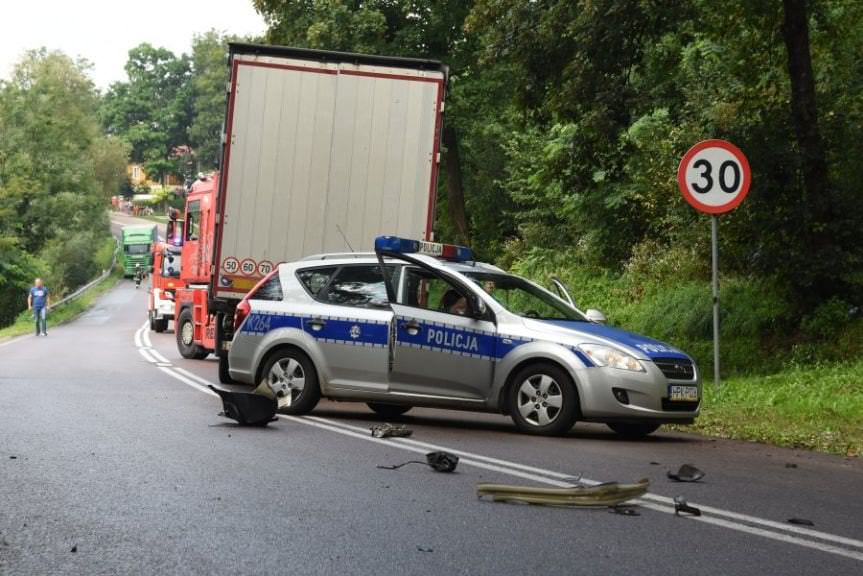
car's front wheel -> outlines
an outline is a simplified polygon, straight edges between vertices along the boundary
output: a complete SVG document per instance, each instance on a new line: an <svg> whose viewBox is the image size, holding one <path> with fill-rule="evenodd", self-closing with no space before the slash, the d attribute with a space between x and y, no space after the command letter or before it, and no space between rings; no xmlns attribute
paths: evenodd
<svg viewBox="0 0 863 576"><path fill-rule="evenodd" d="M281 348L272 353L266 361L261 372L261 383L267 385L274 393L281 413L298 415L307 413L314 409L321 397L316 371L310 359L301 351L291 348Z"/></svg>
<svg viewBox="0 0 863 576"><path fill-rule="evenodd" d="M412 406L389 404L370 402L366 405L377 414L385 418L396 418L406 413L413 408Z"/></svg>
<svg viewBox="0 0 863 576"><path fill-rule="evenodd" d="M621 437L632 439L638 439L643 438L656 431L662 425L657 423L640 423L620 422L618 423L608 423L607 426Z"/></svg>
<svg viewBox="0 0 863 576"><path fill-rule="evenodd" d="M508 390L509 412L518 429L527 433L539 435L560 435L571 429L575 422L579 411L578 395L571 377L559 367L550 363L535 363L520 370L513 377Z"/></svg>

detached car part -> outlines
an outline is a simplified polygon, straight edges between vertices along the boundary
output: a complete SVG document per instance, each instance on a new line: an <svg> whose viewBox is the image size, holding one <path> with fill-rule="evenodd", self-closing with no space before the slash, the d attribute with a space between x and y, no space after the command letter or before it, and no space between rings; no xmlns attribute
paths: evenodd
<svg viewBox="0 0 863 576"><path fill-rule="evenodd" d="M477 484L477 493L479 497L490 496L494 502L520 502L524 503L559 506L588 507L603 507L614 506L639 497L647 492L650 483L647 479L643 479L633 484L623 484L615 482L604 483L594 486L575 486L567 488L546 488L527 486L484 483Z"/></svg>
<svg viewBox="0 0 863 576"><path fill-rule="evenodd" d="M224 412L220 415L236 420L239 424L247 426L265 426L275 419L276 407L276 402L271 398L258 394L246 392L236 392L227 390L211 385L208 387L218 394L222 400Z"/></svg>

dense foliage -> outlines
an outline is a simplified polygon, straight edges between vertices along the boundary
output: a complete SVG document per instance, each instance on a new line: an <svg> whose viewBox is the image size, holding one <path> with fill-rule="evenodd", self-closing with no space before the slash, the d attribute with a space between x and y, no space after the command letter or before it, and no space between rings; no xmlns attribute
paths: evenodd
<svg viewBox="0 0 863 576"><path fill-rule="evenodd" d="M437 58L450 65L438 236L469 241L486 258L502 262L544 283L552 273L568 279L580 303L603 308L616 321L692 349L705 365L710 361L709 222L684 203L675 186L676 166L687 147L709 137L729 139L746 151L753 169L753 188L744 205L720 221L726 348L732 369L778 367L792 355L835 358L860 352L860 306L863 301L861 138L863 130L863 67L858 53L863 42L863 4L838 0L688 0L462 0L252 0L268 23L268 41L289 45Z"/></svg>
<svg viewBox="0 0 863 576"><path fill-rule="evenodd" d="M132 147L131 160L142 164L151 180L160 181L165 175L188 176L187 151L191 150L195 168L208 171L217 166L221 151L221 125L224 113L225 87L228 72L226 66L226 38L213 30L193 37L191 54L176 55L169 50L144 43L130 50L125 68L127 80L113 83L104 97L101 108L102 122L107 133L119 137Z"/></svg>
<svg viewBox="0 0 863 576"><path fill-rule="evenodd" d="M99 97L87 74L87 65L55 52L41 50L27 53L15 68L9 80L0 82L0 246L0 326L7 325L26 305L26 291L35 276L42 275L56 296L86 282L98 273L105 260L103 247L109 230L105 210L108 198L117 191L124 180L128 148L122 141L103 135L97 116Z"/></svg>

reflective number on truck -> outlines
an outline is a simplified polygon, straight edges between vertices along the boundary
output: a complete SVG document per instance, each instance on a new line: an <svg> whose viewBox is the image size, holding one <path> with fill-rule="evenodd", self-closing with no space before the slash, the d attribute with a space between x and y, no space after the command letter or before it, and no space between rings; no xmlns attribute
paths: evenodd
<svg viewBox="0 0 863 576"><path fill-rule="evenodd" d="M242 261L240 265L240 270L243 275L250 276L256 272L257 266L256 262L252 258L247 258Z"/></svg>
<svg viewBox="0 0 863 576"><path fill-rule="evenodd" d="M223 260L222 268L226 273L231 274L235 274L239 270L240 264L236 258L232 257L228 257Z"/></svg>

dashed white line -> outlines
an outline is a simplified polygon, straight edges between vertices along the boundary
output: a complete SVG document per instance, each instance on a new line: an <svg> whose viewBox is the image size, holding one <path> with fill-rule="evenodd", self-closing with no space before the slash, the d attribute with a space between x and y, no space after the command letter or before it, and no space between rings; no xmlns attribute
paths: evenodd
<svg viewBox="0 0 863 576"><path fill-rule="evenodd" d="M371 437L366 429L314 416L301 417L284 415L277 415L283 420L315 427L370 442L411 452L424 454L430 450L444 450L460 456L463 464L549 485L561 487L572 486L572 475L424 442L404 438L382 439ZM699 504L693 504L701 509L702 516L684 516L683 518L825 552L857 560L863 562L863 552L840 547L835 544L863 549L863 541L800 527L783 524L779 522ZM171 365L169 360L149 346L143 346L145 325L135 335L135 343L142 355L151 354L152 360L159 370L177 380L209 395L219 397L206 386L214 383L185 369ZM649 493L634 502L645 508L668 514L674 514L673 500L668 497ZM582 478L581 483L595 485L601 482ZM807 540L804 536L825 541Z"/></svg>

